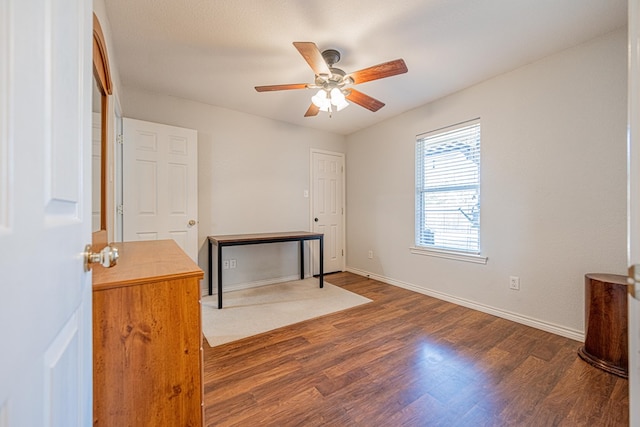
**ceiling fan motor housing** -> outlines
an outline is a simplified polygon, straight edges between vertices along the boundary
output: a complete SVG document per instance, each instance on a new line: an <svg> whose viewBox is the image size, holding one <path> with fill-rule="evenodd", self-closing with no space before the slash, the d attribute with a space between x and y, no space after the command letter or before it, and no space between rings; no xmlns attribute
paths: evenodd
<svg viewBox="0 0 640 427"><path fill-rule="evenodd" d="M339 62L341 57L340 52L334 49L328 49L322 52L322 56L325 61L329 67L330 68L335 64Z"/></svg>

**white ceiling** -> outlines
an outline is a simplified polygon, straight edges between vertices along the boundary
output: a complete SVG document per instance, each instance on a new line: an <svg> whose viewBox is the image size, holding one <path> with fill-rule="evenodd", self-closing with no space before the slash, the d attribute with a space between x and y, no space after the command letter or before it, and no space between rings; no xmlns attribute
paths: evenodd
<svg viewBox="0 0 640 427"><path fill-rule="evenodd" d="M197 101L299 125L346 135L474 84L624 26L627 19L627 0L322 0L104 0L114 43L109 54L115 58L123 88L131 87ZM402 57L408 66L408 73L358 85L357 89L385 103L385 107L374 113L354 104L330 117L321 111L316 117L303 118L314 92L309 89L257 93L253 86L292 83L312 83L315 75L293 45L293 41L313 41L321 50L332 48L339 50L343 56L337 67L348 73Z"/></svg>

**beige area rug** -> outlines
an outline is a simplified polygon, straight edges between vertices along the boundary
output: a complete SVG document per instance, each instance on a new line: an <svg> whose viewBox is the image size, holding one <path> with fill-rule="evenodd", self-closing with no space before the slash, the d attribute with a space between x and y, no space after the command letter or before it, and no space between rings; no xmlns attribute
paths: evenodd
<svg viewBox="0 0 640 427"><path fill-rule="evenodd" d="M223 309L217 309L217 295L206 296L202 297L202 324L203 332L210 346L215 346L289 325L371 302L371 300L331 284L324 280L324 288L319 288L317 277L308 279L275 284L248 289L223 293Z"/></svg>

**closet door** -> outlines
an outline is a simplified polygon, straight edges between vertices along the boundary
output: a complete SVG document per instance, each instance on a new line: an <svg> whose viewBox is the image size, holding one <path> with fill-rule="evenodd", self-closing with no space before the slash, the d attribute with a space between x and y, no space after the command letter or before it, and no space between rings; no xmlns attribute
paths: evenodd
<svg viewBox="0 0 640 427"><path fill-rule="evenodd" d="M345 258L344 253L345 246L344 207L344 154L328 152L313 149L311 153L312 193L312 203L311 210L313 218L312 222L313 232L324 233L324 269L325 273L344 271ZM318 251L313 251L312 271L317 272L315 268L318 264Z"/></svg>
<svg viewBox="0 0 640 427"><path fill-rule="evenodd" d="M173 239L196 263L198 254L197 183L197 132L194 130L125 118L123 122L123 239L127 241Z"/></svg>

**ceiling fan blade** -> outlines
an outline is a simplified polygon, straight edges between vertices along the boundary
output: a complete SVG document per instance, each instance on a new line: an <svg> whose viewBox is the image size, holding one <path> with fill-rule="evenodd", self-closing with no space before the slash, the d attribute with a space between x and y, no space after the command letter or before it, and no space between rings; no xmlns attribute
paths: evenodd
<svg viewBox="0 0 640 427"><path fill-rule="evenodd" d="M289 84L277 85L257 86L255 87L256 91L260 92L273 91L287 90L298 89L303 89L307 88L307 84L302 83L304 84Z"/></svg>
<svg viewBox="0 0 640 427"><path fill-rule="evenodd" d="M312 103L311 103L310 107L309 107L304 116L304 117L308 117L315 116L317 115L319 111L319 107Z"/></svg>
<svg viewBox="0 0 640 427"><path fill-rule="evenodd" d="M316 45L312 42L293 42L293 44L303 57L312 69L316 75L331 75L329 68Z"/></svg>
<svg viewBox="0 0 640 427"><path fill-rule="evenodd" d="M354 89L350 89L351 92L344 97L352 102L361 106L373 112L377 111L385 105L385 104L380 101L365 94Z"/></svg>
<svg viewBox="0 0 640 427"><path fill-rule="evenodd" d="M397 59L360 70L350 74L346 77L352 77L354 84L358 84L370 81L388 77L408 72L408 70L403 59Z"/></svg>

